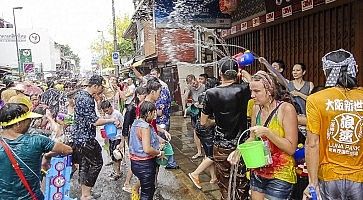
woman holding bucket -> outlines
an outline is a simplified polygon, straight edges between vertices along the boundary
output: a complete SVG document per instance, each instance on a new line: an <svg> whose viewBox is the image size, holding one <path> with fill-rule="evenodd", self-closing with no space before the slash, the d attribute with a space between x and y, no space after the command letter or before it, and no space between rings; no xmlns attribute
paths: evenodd
<svg viewBox="0 0 363 200"><path fill-rule="evenodd" d="M264 165L252 170L250 183L252 192L252 199L256 200L271 199L289 199L294 185L296 182L296 174L294 168L294 160L293 156L297 146L297 115L294 106L290 103L291 99L276 81L275 77L263 71L259 71L253 76L250 83L251 95L255 102L252 114L252 118L250 132L250 137L246 142L256 141L260 139L263 141L264 153ZM237 151L230 155L230 159L234 164L233 156L239 157Z"/></svg>

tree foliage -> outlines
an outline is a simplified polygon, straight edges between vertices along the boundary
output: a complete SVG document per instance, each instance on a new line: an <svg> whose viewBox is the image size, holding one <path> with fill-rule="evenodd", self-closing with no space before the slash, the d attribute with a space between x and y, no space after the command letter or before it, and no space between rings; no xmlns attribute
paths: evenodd
<svg viewBox="0 0 363 200"><path fill-rule="evenodd" d="M98 64L102 65L104 68L108 68L113 67L112 59L111 55L114 50L113 39L113 26L111 22L107 30L103 33L104 38L102 38L101 32L99 37L92 43L91 48L92 51L100 57ZM118 50L120 54L120 57L129 56L133 55L134 51L132 41L128 39L123 38L123 34L131 23L130 17L126 16L121 17L116 17L115 21L116 23L116 30L117 44Z"/></svg>
<svg viewBox="0 0 363 200"><path fill-rule="evenodd" d="M80 59L78 55L79 54L74 53L71 49L71 48L68 44L64 45L63 44L55 43L55 46L58 48L60 48L62 56L61 54L61 56L65 58L74 60L75 62L76 67L79 68L80 66Z"/></svg>

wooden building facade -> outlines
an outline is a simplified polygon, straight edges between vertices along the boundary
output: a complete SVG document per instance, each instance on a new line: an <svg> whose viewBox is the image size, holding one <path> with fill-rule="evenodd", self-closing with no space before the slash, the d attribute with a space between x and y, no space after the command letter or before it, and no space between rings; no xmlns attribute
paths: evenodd
<svg viewBox="0 0 363 200"><path fill-rule="evenodd" d="M363 0L314 0L292 1L275 0L285 5L267 5L267 2L271 2L275 3L275 1L269 0L266 2L266 12L256 14L260 16L250 16L250 18L238 19L235 20L231 29L222 31L221 35L225 39L227 43L244 47L252 50L257 54L266 58L270 61L277 59L283 60L287 66L283 75L290 80L292 79L291 71L294 63L304 63L307 67L307 72L304 79L311 81L316 85L324 85L325 79L322 69L321 58L328 52L342 48L352 52L358 64L360 73L358 75L359 86L363 85ZM235 47L230 47L231 55L237 54L243 50ZM258 63L246 69L252 73L259 69Z"/></svg>

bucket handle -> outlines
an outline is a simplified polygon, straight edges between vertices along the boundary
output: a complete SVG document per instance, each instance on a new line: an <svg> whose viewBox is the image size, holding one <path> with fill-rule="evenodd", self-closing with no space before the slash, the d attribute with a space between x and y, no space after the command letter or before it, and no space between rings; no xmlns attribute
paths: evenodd
<svg viewBox="0 0 363 200"><path fill-rule="evenodd" d="M248 129L245 129L247 130L243 131L239 137L238 141L237 142L237 147L240 143L240 141L243 135L247 133L247 132L252 130ZM259 140L263 141L264 140L260 137L258 137L257 140Z"/></svg>

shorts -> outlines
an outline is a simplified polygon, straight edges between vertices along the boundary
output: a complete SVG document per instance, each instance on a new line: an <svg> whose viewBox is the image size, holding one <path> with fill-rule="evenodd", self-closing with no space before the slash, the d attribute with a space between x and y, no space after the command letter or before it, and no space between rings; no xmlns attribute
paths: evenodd
<svg viewBox="0 0 363 200"><path fill-rule="evenodd" d="M111 155L112 161L117 161L114 156L113 153L113 152L116 148L118 144L119 145L121 143L121 139L118 139L114 140L109 140L109 150Z"/></svg>
<svg viewBox="0 0 363 200"><path fill-rule="evenodd" d="M200 121L198 120L195 127L197 137L200 139L202 145L206 156L212 160L214 160L213 155L213 149L214 143L213 141L214 137L214 133L215 127L210 127L206 128L206 127L200 125Z"/></svg>
<svg viewBox="0 0 363 200"><path fill-rule="evenodd" d="M337 180L335 181L319 181L319 187L321 195L323 200L333 200L344 199L357 200L361 200L363 196L363 183L355 182L348 180Z"/></svg>
<svg viewBox="0 0 363 200"><path fill-rule="evenodd" d="M81 185L84 185L88 187L93 187L95 184L103 165L102 151L101 147L96 139L90 139L90 140L86 142L82 145L77 145L76 148L76 153L77 157L79 160L79 176Z"/></svg>
<svg viewBox="0 0 363 200"><path fill-rule="evenodd" d="M265 194L265 198L269 199L270 200L289 200L293 189L293 184L291 183L274 178L275 179L267 179L259 176L253 173L252 172L250 181L251 189L252 191L256 191Z"/></svg>

